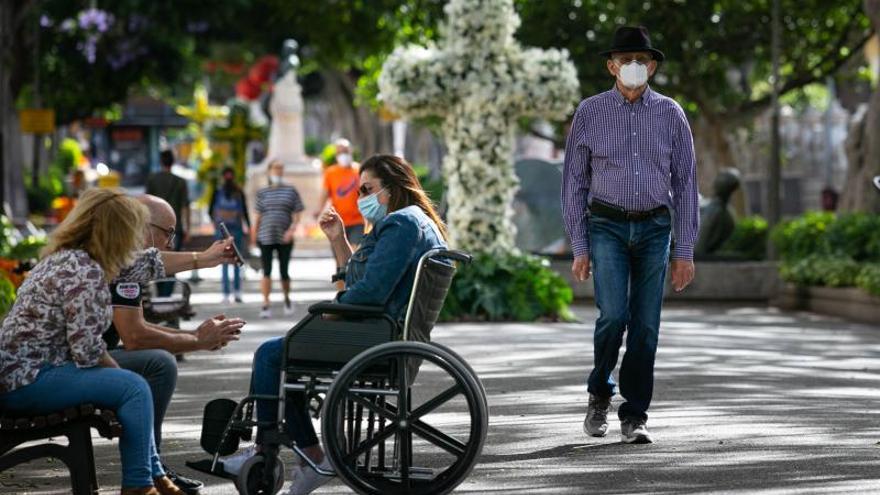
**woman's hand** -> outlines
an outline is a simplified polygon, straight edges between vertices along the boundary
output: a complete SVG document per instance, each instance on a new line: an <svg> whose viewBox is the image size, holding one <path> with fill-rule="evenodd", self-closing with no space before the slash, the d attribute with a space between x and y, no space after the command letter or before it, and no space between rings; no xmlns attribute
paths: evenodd
<svg viewBox="0 0 880 495"><path fill-rule="evenodd" d="M319 226L330 241L335 242L344 239L344 225L340 216L331 205L321 213L321 214L318 220Z"/></svg>

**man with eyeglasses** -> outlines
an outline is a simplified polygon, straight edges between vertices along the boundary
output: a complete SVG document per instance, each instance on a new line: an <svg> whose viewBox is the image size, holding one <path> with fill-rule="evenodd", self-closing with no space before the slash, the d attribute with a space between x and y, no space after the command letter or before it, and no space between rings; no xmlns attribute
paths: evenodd
<svg viewBox="0 0 880 495"><path fill-rule="evenodd" d="M150 210L150 220L144 233L145 249L110 285L113 309L112 325L103 336L109 352L121 367L143 375L151 388L154 411L154 432L157 449L161 450L162 424L176 386L178 371L175 355L202 350L211 351L218 350L237 340L244 320L218 315L205 321L194 331L186 331L147 322L143 316L141 286L149 281L183 271L211 267L235 261L230 240L217 241L204 252L172 252L176 229L176 219L172 207L164 200L155 196L145 195L138 199ZM179 488L190 494L197 493L202 486L201 482L187 478L166 467L166 473Z"/></svg>
<svg viewBox="0 0 880 495"><path fill-rule="evenodd" d="M653 441L646 427L647 413L653 394L654 368L665 279L669 267L674 290L682 291L694 277L693 253L699 224L695 156L690 128L682 108L675 101L652 90L647 84L665 55L653 47L645 27L621 27L615 32L611 49L605 51L607 71L616 79L613 89L583 100L576 111L566 144L562 192L563 214L574 257L572 271L576 281L586 281L592 272L599 316L594 329L594 364L588 379L589 402L583 430L590 436L605 437L608 427L607 415L617 386L612 376L625 332L626 348L619 372L620 392L624 400L617 411L624 443L649 443Z"/></svg>

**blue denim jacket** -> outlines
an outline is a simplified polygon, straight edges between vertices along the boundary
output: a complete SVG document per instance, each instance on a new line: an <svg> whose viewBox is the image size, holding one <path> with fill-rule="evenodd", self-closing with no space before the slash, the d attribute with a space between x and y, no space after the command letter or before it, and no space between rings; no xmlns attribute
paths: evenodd
<svg viewBox="0 0 880 495"><path fill-rule="evenodd" d="M350 258L346 272L346 291L340 293L337 299L340 303L384 306L392 317L401 321L405 315L419 258L428 250L447 247L435 223L417 206L410 206L389 214L375 225L373 229L363 240L359 248Z"/></svg>

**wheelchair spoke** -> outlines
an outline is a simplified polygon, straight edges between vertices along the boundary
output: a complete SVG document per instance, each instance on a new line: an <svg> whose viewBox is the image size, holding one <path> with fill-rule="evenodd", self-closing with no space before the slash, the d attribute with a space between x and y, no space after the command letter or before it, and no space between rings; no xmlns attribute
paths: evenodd
<svg viewBox="0 0 880 495"><path fill-rule="evenodd" d="M354 462L359 456L399 431L399 426L393 422L384 429L376 434L374 437L360 444L353 450L345 454L344 461L347 464Z"/></svg>
<svg viewBox="0 0 880 495"><path fill-rule="evenodd" d="M438 408L460 393L462 392L460 385L456 383L432 399L426 402L414 410L410 415L410 420L412 421L416 420Z"/></svg>
<svg viewBox="0 0 880 495"><path fill-rule="evenodd" d="M387 405L383 407L376 404L366 399L359 394L351 392L347 394L349 399L375 413L382 418L393 422L397 420L398 418L395 410L389 409Z"/></svg>
<svg viewBox="0 0 880 495"><path fill-rule="evenodd" d="M443 449L459 458L463 457L466 449L466 445L459 441L449 436L430 425L419 420L411 422L411 428L418 436Z"/></svg>

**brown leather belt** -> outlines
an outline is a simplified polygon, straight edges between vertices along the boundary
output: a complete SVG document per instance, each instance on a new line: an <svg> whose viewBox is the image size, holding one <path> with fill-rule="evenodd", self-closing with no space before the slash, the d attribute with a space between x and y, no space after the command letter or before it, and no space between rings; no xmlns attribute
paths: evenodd
<svg viewBox="0 0 880 495"><path fill-rule="evenodd" d="M590 205L590 211L591 215L597 216L617 221L624 221L639 222L647 220L660 215L668 214L669 210L666 206L662 206L646 211L628 211L615 205L594 199Z"/></svg>

